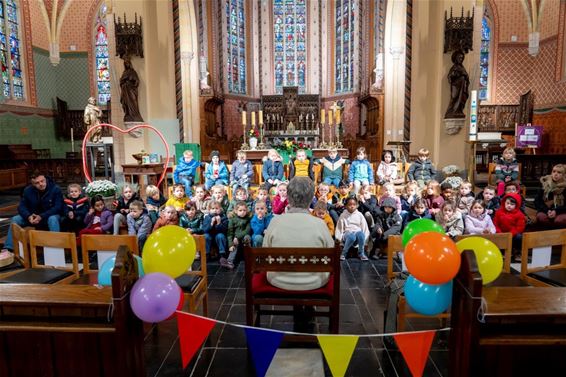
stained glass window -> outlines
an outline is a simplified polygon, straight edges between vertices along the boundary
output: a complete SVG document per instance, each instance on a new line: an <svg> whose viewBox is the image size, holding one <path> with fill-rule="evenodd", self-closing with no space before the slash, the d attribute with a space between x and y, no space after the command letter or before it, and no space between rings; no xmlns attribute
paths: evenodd
<svg viewBox="0 0 566 377"><path fill-rule="evenodd" d="M110 99L111 94L110 87L109 57L106 14L107 10L105 3L103 3L100 7L97 13L95 27L95 63L96 69L97 95L99 105L105 105Z"/></svg>
<svg viewBox="0 0 566 377"><path fill-rule="evenodd" d="M336 48L335 61L335 81L336 93L341 93L353 91L354 81L354 61L353 57L354 51L354 39L355 31L354 27L356 6L354 0L336 0L335 17L336 26L335 43Z"/></svg>
<svg viewBox="0 0 566 377"><path fill-rule="evenodd" d="M229 93L246 94L246 49L245 26L245 17L244 0L226 0L227 31L227 66L228 72L227 76L228 86Z"/></svg>
<svg viewBox="0 0 566 377"><path fill-rule="evenodd" d="M276 93L281 94L283 86L298 86L300 94L305 92L307 55L306 50L306 36L307 30L306 25L306 0L273 0L274 42L274 65L275 89Z"/></svg>
<svg viewBox="0 0 566 377"><path fill-rule="evenodd" d="M19 21L17 5L15 0L0 0L0 59L2 71L2 92L4 97L9 99L24 100L24 86L20 48Z"/></svg>
<svg viewBox="0 0 566 377"><path fill-rule="evenodd" d="M481 41L480 58L480 79L478 95L479 100L488 100L488 84L489 62L489 53L491 37L491 30L488 19L485 15L482 19Z"/></svg>

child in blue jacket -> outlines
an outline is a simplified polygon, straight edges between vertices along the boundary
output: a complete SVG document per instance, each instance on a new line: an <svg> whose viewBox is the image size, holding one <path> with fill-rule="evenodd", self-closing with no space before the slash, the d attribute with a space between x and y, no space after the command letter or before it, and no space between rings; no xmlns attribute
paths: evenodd
<svg viewBox="0 0 566 377"><path fill-rule="evenodd" d="M185 192L190 196L192 187L195 181L196 169L200 166L200 162L193 159L193 152L189 150L185 150L182 157L179 158L178 163L174 171L174 182L175 184L179 183L185 185Z"/></svg>
<svg viewBox="0 0 566 377"><path fill-rule="evenodd" d="M262 247L265 231L268 227L270 222L273 217L273 214L267 212L267 207L265 201L256 201L254 210L255 212L251 220L252 236L252 247Z"/></svg>
<svg viewBox="0 0 566 377"><path fill-rule="evenodd" d="M350 185L353 185L354 189L354 194L357 195L361 187L371 185L374 183L373 170L370 163L367 159L366 151L364 147L359 147L356 151L357 159L353 161L350 166L349 173L349 177Z"/></svg>
<svg viewBox="0 0 566 377"><path fill-rule="evenodd" d="M227 185L229 178L229 173L227 168L224 162L220 160L218 151L215 150L211 152L211 163L207 164L204 175L205 177L205 186L206 190L210 190L210 188L216 185Z"/></svg>

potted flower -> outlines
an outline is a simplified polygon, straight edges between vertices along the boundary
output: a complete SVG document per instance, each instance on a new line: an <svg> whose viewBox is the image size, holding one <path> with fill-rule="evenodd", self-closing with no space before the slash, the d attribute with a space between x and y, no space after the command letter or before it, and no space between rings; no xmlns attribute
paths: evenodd
<svg viewBox="0 0 566 377"><path fill-rule="evenodd" d="M259 135L259 131L254 127L252 127L248 132L250 148L254 151L257 147Z"/></svg>
<svg viewBox="0 0 566 377"><path fill-rule="evenodd" d="M115 199L117 188L116 184L108 180L97 180L88 184L88 185L85 191L88 197L92 198L97 195L101 195L104 199L107 208L111 208Z"/></svg>

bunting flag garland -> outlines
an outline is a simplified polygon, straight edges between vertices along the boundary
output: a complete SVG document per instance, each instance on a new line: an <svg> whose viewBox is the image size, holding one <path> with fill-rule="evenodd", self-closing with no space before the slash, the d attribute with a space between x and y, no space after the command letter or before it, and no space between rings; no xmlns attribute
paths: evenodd
<svg viewBox="0 0 566 377"><path fill-rule="evenodd" d="M200 347L216 324L217 321L203 317L193 315L181 311L177 311L177 319L181 352L183 368L186 368L189 363L196 352Z"/></svg>
<svg viewBox="0 0 566 377"><path fill-rule="evenodd" d="M245 330L248 346L250 350L255 367L257 377L264 377L279 346L284 336L283 332L268 330L270 329L249 328L245 328Z"/></svg>
<svg viewBox="0 0 566 377"><path fill-rule="evenodd" d="M412 333L401 333L393 335L394 338L411 372L413 377L421 377L423 373L428 357L429 352L436 332L436 330Z"/></svg>
<svg viewBox="0 0 566 377"><path fill-rule="evenodd" d="M327 362L333 376L334 377L344 376L348 367L351 358L359 338L358 336L330 335L317 335L318 340Z"/></svg>
<svg viewBox="0 0 566 377"><path fill-rule="evenodd" d="M331 371L333 377L344 376L346 372L359 338L382 337L393 336L413 376L418 377L422 376L433 340L436 332L449 331L450 327L437 330L396 333L351 335L346 334L332 335L323 335L266 329L243 325L230 323L180 311L176 311L183 368L186 368L195 354L216 324L222 324L241 328L245 330L248 346L254 363L257 376L264 377L282 340L285 335L316 336Z"/></svg>

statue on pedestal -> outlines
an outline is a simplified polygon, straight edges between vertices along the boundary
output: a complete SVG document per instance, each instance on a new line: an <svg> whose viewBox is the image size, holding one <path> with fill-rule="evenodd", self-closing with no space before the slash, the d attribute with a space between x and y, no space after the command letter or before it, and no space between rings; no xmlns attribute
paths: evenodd
<svg viewBox="0 0 566 377"><path fill-rule="evenodd" d="M87 131L96 126L100 125L100 117L102 116L102 112L98 106L96 106L96 100L94 97L90 97L84 111L84 115L83 119L85 126L86 124ZM90 141L93 143L100 143L102 135L102 128L98 128L90 134Z"/></svg>
<svg viewBox="0 0 566 377"><path fill-rule="evenodd" d="M452 58L453 65L448 74L448 79L450 86L450 101L444 117L446 119L461 118L465 118L464 109L469 96L469 77L462 63L466 54L461 50L457 50L452 54Z"/></svg>
<svg viewBox="0 0 566 377"><path fill-rule="evenodd" d="M137 72L133 68L129 57L127 55L124 59L124 71L120 79L120 85L121 93L120 100L124 113L124 122L144 122L139 110L138 93L139 82L140 82Z"/></svg>

